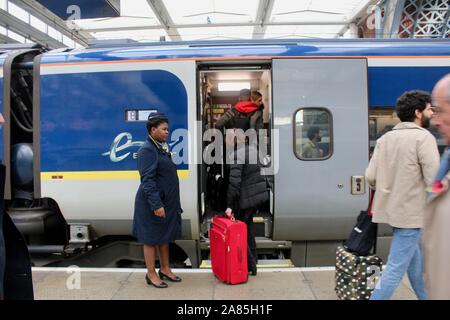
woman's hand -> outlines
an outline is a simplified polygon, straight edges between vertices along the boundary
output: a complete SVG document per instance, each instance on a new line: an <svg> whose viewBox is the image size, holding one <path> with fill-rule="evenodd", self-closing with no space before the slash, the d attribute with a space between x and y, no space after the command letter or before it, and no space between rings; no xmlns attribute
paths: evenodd
<svg viewBox="0 0 450 320"><path fill-rule="evenodd" d="M163 218L165 218L165 212L164 207L162 207L160 208L155 210L154 213L157 216Z"/></svg>

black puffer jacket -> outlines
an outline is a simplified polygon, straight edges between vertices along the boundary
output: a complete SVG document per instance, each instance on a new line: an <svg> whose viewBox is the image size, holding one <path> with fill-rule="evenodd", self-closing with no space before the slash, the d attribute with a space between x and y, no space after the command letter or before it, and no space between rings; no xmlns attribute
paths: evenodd
<svg viewBox="0 0 450 320"><path fill-rule="evenodd" d="M245 145L245 153L242 149L244 146L236 152L230 155L229 158L235 160L229 162L229 182L227 194L227 204L233 211L241 209L256 208L263 204L269 200L269 193L265 177L261 173L261 166L259 163L255 164L249 164L249 153L257 156L257 149L253 146Z"/></svg>

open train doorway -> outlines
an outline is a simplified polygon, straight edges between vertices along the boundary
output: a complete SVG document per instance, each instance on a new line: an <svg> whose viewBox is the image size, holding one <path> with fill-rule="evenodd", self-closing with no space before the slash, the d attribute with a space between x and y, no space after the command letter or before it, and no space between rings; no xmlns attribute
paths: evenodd
<svg viewBox="0 0 450 320"><path fill-rule="evenodd" d="M240 90L247 89L252 93L256 91L262 95L262 103L260 107L262 115L262 134L258 132L258 161L267 168L271 168L272 154L272 96L271 67L269 62L263 63L240 65L235 64L229 65L212 64L199 66L198 78L199 92L199 115L202 125L202 161L200 173L200 214L202 249L208 250L208 237L212 218L216 215L223 215L227 207L227 194L229 170L227 163L226 146L225 140L226 128L218 128L218 121L238 103ZM271 243L274 217L273 206L273 176L268 175L266 178L270 200L266 203L257 208L253 218L258 254L271 259L270 255L274 254L272 243L266 252L264 243ZM220 131L222 150L218 152L216 137L217 132L211 131L212 128Z"/></svg>

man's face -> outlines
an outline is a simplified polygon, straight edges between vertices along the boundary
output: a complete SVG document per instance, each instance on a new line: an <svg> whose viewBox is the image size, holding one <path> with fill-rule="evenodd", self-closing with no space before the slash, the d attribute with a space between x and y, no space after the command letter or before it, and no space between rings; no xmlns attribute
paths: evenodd
<svg viewBox="0 0 450 320"><path fill-rule="evenodd" d="M315 138L316 142L321 142L321 136L320 132L321 131L317 132Z"/></svg>
<svg viewBox="0 0 450 320"><path fill-rule="evenodd" d="M263 101L262 97L257 98L255 101L252 101L259 107L262 103L262 99Z"/></svg>
<svg viewBox="0 0 450 320"><path fill-rule="evenodd" d="M420 113L422 114L421 121L421 126L424 128L429 128L431 123L431 119L433 115L433 109L430 103L429 102L426 106L426 108Z"/></svg>
<svg viewBox="0 0 450 320"><path fill-rule="evenodd" d="M438 129L446 142L447 145L450 145L450 102L445 99L445 94L444 90L437 90L433 96L433 100L435 108L435 113L433 116L433 123Z"/></svg>

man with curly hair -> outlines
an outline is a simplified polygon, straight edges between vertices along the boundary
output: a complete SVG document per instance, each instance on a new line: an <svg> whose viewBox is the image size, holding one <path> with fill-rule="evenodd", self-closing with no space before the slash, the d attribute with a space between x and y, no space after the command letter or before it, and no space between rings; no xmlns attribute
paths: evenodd
<svg viewBox="0 0 450 320"><path fill-rule="evenodd" d="M367 181L372 189L376 189L372 207L373 222L389 224L393 229L393 235L387 264L378 283L371 296L371 300L382 300L389 299L399 285L406 272L418 299L427 299L423 273L423 263L421 243L421 230L423 226L423 215L427 195L426 190L432 183L439 165L439 154L436 139L428 130L433 113L430 94L419 90L406 92L396 102L396 113L401 121L391 130L378 139L374 152L366 172Z"/></svg>

